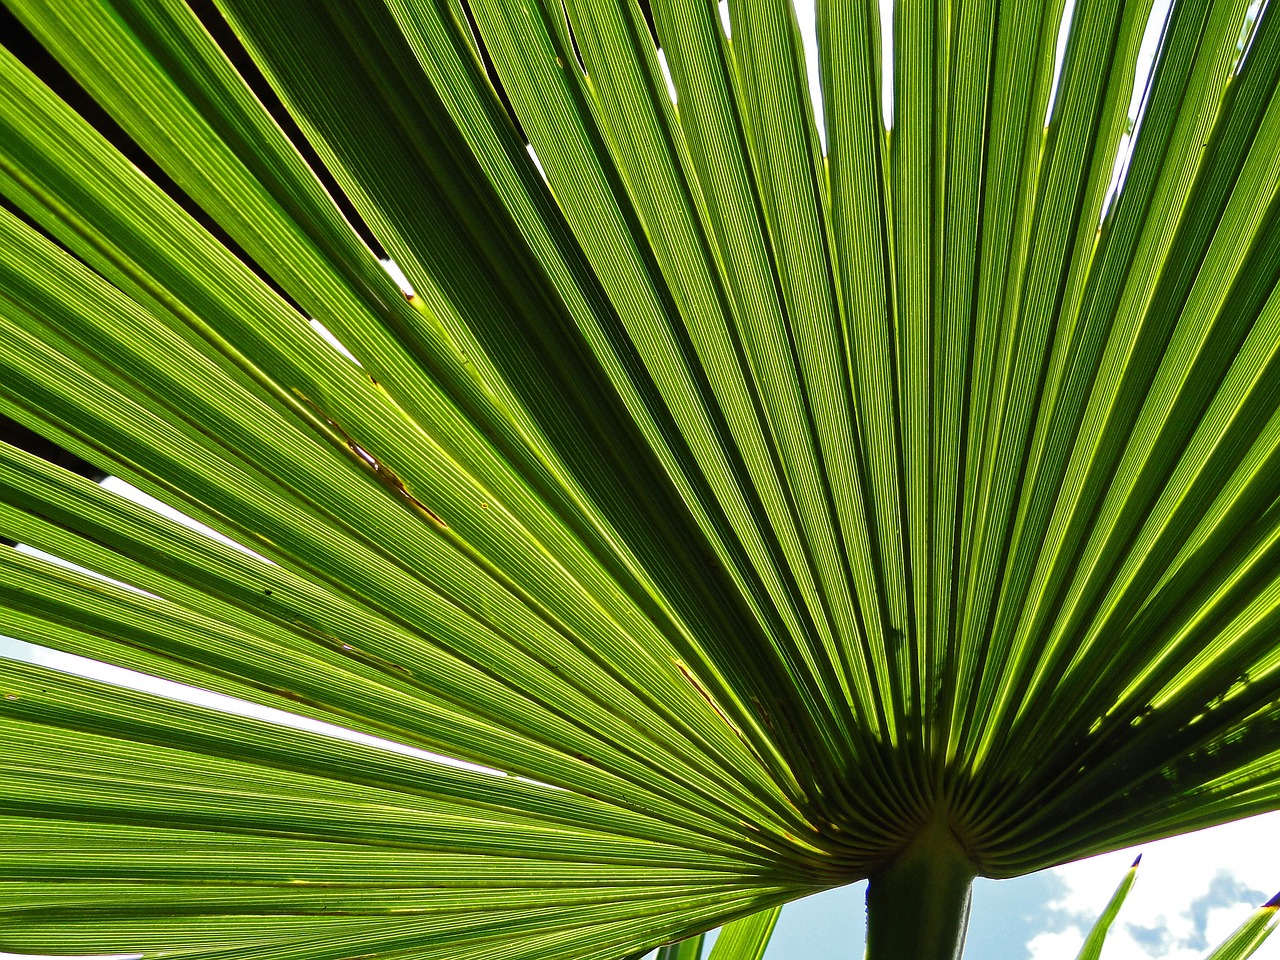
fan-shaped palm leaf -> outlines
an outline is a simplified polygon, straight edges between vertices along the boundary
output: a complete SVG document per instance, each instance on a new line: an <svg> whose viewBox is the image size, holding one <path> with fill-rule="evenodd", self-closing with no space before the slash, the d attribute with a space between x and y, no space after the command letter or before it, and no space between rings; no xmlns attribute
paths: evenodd
<svg viewBox="0 0 1280 960"><path fill-rule="evenodd" d="M652 13L610 0L217 0L8 0L18 17L103 109L81 104L55 67L0 60L0 412L252 548L256 557L197 534L9 445L0 445L0 532L143 592L0 549L0 633L392 739L490 768L462 769L1 660L0 950L151 952L168 957L622 957L831 885L869 876L871 956L953 956L973 875L1008 876L1280 806L1280 17L1237 0L1173 4L1122 189L1110 199L1147 6L1078 0L1056 77L1061 3L901 4L894 16L893 129L881 122L880 26L874 3L818 3L826 155L808 101L802 45L786 0L730 1L727 34L710 0L654 0ZM401 266L417 293L402 297L372 247ZM330 329L357 362L332 349L307 322Z"/></svg>

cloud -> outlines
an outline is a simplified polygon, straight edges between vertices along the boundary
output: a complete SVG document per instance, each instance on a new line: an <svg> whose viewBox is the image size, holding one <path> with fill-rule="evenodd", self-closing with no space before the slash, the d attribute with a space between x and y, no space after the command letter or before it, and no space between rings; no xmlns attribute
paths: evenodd
<svg viewBox="0 0 1280 960"><path fill-rule="evenodd" d="M1029 960L1074 960L1092 920L1098 916L1137 852L1144 856L1135 885L1107 942L1105 960L1201 960L1280 886L1280 813L1266 815L1093 858L1049 871L1061 882L1042 917L1041 931L1026 942ZM1280 960L1280 934L1255 954L1253 960Z"/></svg>
<svg viewBox="0 0 1280 960"><path fill-rule="evenodd" d="M1208 891L1191 902L1188 912L1193 924L1193 934L1184 941L1185 946L1206 950L1217 945L1208 938L1208 928L1213 908L1232 908L1243 903L1252 909L1269 898L1268 894L1239 880L1224 870L1219 870L1210 882Z"/></svg>
<svg viewBox="0 0 1280 960"><path fill-rule="evenodd" d="M1144 927L1134 924L1126 924L1124 928L1131 939L1146 951L1151 957L1161 957L1167 955L1172 940L1172 936L1166 925L1159 925L1148 927Z"/></svg>

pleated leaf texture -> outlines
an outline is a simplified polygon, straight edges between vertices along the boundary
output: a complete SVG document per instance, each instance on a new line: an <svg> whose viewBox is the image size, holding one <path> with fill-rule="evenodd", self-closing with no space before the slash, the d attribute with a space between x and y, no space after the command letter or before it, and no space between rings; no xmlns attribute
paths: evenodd
<svg viewBox="0 0 1280 960"><path fill-rule="evenodd" d="M889 24L873 2L818 0L823 137L818 134L795 12L785 0L624 0L22 0L5 0L48 56L0 57L0 413L250 548L252 555L188 529L18 448L0 443L0 537L46 551L111 581L0 547L0 634L324 721L474 764L461 768L144 693L17 660L0 660L0 951L208 958L624 958L833 885L880 876L940 836L966 876L1005 877L1280 807L1280 11L1239 0L1172 3L1149 80L1136 74L1150 3L1104 0L899 4ZM881 37L892 31L892 126L886 126ZM1121 188L1111 191L1116 158L1136 131ZM398 263L414 291L403 295L378 258Z"/></svg>

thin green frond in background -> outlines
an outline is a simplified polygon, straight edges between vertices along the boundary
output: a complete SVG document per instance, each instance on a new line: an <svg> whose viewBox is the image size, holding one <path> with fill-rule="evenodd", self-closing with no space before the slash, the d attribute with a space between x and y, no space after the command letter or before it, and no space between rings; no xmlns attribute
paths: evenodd
<svg viewBox="0 0 1280 960"><path fill-rule="evenodd" d="M1206 960L1244 960L1253 955L1267 938L1277 929L1277 911L1280 906L1280 894L1261 907L1247 920L1220 946L1208 956Z"/></svg>
<svg viewBox="0 0 1280 960"><path fill-rule="evenodd" d="M719 933L707 960L761 960L774 931L780 912L779 906L727 924Z"/></svg>
<svg viewBox="0 0 1280 960"><path fill-rule="evenodd" d="M661 947L657 952L656 960L700 960L703 949L703 936L699 934L679 942Z"/></svg>
<svg viewBox="0 0 1280 960"><path fill-rule="evenodd" d="M1135 883L1141 855L1134 862L1089 932L1076 960L1097 960L1101 957L1104 942L1129 892Z"/></svg>

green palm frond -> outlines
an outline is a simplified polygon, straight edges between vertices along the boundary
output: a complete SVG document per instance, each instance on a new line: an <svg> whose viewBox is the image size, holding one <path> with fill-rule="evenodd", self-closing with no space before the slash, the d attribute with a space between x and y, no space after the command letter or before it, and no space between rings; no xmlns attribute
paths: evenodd
<svg viewBox="0 0 1280 960"><path fill-rule="evenodd" d="M38 548L96 575L0 547L0 634L463 760L461 768L0 658L0 951L151 953L175 958L624 957L868 876L872 956L953 956L974 875L1005 877L1280 807L1280 15L1244 0L1176 1L1167 12L1121 187L1113 188L1150 7L1111 0L898 5L893 16L892 127L885 127L878 5L818 0L823 129L813 119L797 17L787 0L729 0L726 23L711 0L215 0L6 0L35 42L0 54L0 415L212 527L244 550L189 530L11 444L0 443L0 538ZM378 258L394 260L413 287L403 295Z"/></svg>

